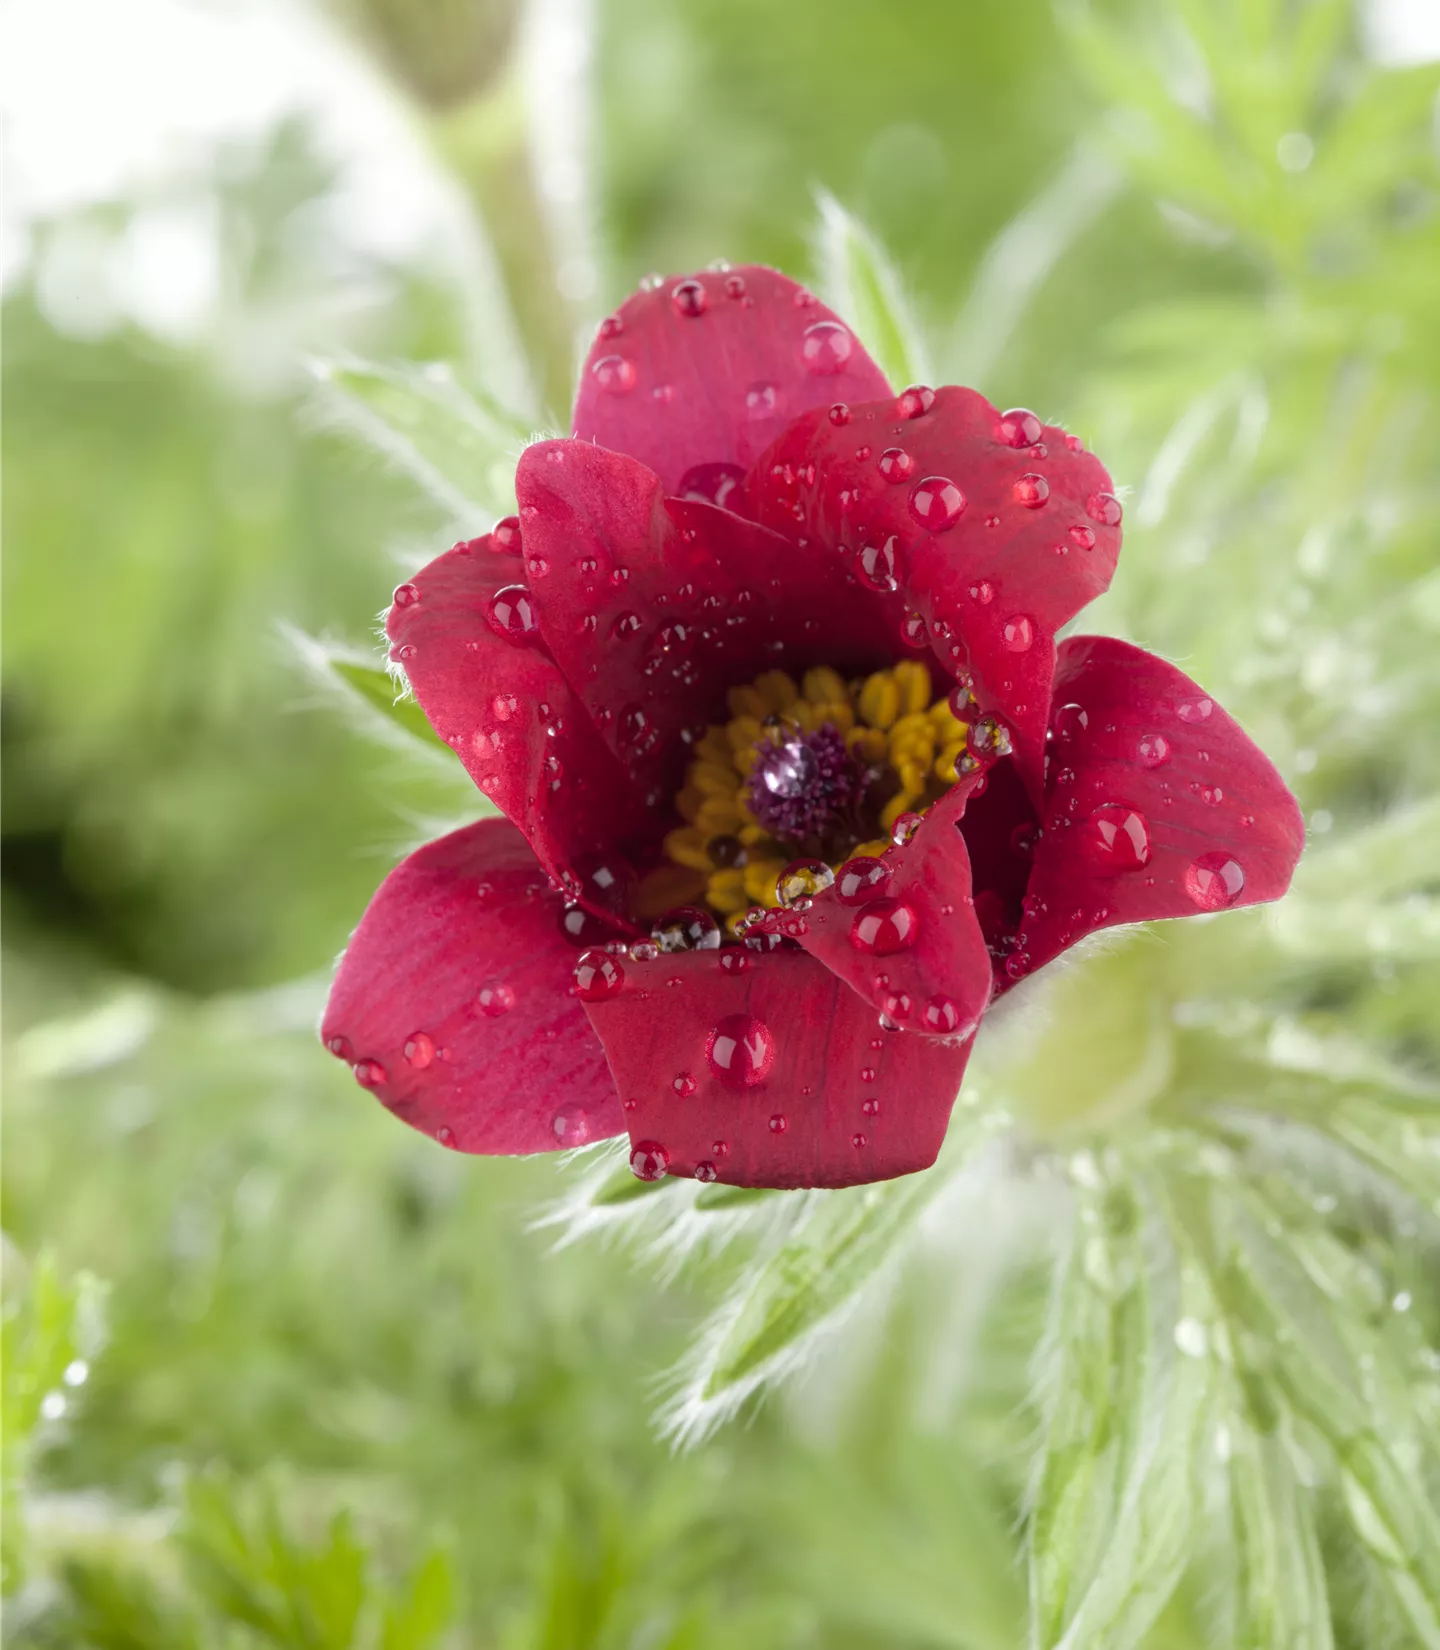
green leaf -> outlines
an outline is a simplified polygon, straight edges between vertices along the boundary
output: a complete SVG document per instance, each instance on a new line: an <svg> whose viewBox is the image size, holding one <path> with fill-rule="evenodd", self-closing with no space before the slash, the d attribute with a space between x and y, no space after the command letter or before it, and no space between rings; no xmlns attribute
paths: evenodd
<svg viewBox="0 0 1440 1650"><path fill-rule="evenodd" d="M371 731L386 735L404 735L403 744L413 749L412 740L433 756L443 753L448 767L459 773L452 749L439 737L403 680L355 650L312 637L290 625L281 625L280 633L312 678L326 690L333 690L347 706L360 714Z"/></svg>
<svg viewBox="0 0 1440 1650"><path fill-rule="evenodd" d="M449 519L472 536L485 524L514 510L513 479L516 457L528 438L528 431L501 408L463 388L445 365L390 365L348 359L313 364L324 407L338 425L350 430L409 475Z"/></svg>
<svg viewBox="0 0 1440 1650"><path fill-rule="evenodd" d="M449 752L417 702L388 673L376 666L362 664L332 656L330 664L337 677L396 726L413 737Z"/></svg>
<svg viewBox="0 0 1440 1650"><path fill-rule="evenodd" d="M849 322L867 349L896 388L928 380L932 375L927 352L898 273L878 240L827 191L819 191L818 267L820 291L826 302Z"/></svg>
<svg viewBox="0 0 1440 1650"><path fill-rule="evenodd" d="M381 1635L381 1650L425 1650L436 1641L449 1625L454 1615L454 1581L448 1554L435 1548L416 1568L402 1597L386 1606Z"/></svg>

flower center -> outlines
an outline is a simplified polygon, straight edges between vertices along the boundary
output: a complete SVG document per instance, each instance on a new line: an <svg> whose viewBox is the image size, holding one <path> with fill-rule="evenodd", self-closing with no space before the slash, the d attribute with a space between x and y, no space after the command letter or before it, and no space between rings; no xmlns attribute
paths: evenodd
<svg viewBox="0 0 1440 1650"><path fill-rule="evenodd" d="M933 804L958 777L957 764L966 761L967 722L955 713L974 708L963 688L936 698L927 666L918 660L908 660L862 679L848 681L829 667L815 667L798 683L783 671L769 671L729 694L730 721L709 727L699 740L676 806L686 825L668 834L665 845L669 860L704 876L703 900L735 930L737 921L753 905L777 906L777 878L797 857L836 866L857 854L880 855L888 845L897 818Z"/></svg>

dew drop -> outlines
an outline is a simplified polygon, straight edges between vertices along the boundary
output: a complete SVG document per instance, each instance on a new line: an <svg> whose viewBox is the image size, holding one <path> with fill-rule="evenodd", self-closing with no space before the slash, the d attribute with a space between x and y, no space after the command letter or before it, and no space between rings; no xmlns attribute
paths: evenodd
<svg viewBox="0 0 1440 1650"><path fill-rule="evenodd" d="M671 1086L672 1092L679 1098L688 1098L694 1095L698 1087L696 1080L690 1072L680 1072L672 1079Z"/></svg>
<svg viewBox="0 0 1440 1650"><path fill-rule="evenodd" d="M1003 624L1002 635L1004 643L1009 652L1024 652L1030 650L1035 638L1035 622L1027 615L1014 615Z"/></svg>
<svg viewBox="0 0 1440 1650"><path fill-rule="evenodd" d="M844 863L836 876L837 895L843 904L854 905L865 903L879 895L890 882L892 873L888 865L878 858L867 856L857 856Z"/></svg>
<svg viewBox="0 0 1440 1650"><path fill-rule="evenodd" d="M620 991L624 980L623 970L616 958L600 948L591 948L582 953L574 965L573 976L575 995L584 1001L601 1001L613 996Z"/></svg>
<svg viewBox="0 0 1440 1650"><path fill-rule="evenodd" d="M1079 548L1086 551L1093 550L1096 542L1096 536L1093 530L1082 525L1076 525L1069 528L1069 536L1072 542Z"/></svg>
<svg viewBox="0 0 1440 1650"><path fill-rule="evenodd" d="M922 1011L921 1020L926 1030L934 1034L951 1035L959 1029L961 1022L960 1010L951 999L943 995L937 995L930 998Z"/></svg>
<svg viewBox="0 0 1440 1650"><path fill-rule="evenodd" d="M707 1047L707 1061L717 1078L731 1088L740 1089L751 1087L763 1082L774 1064L776 1048L772 1033L764 1022L749 1014L734 1014L721 1019L709 1036Z"/></svg>
<svg viewBox="0 0 1440 1650"><path fill-rule="evenodd" d="M775 1134L783 1134L789 1125L785 1114L771 1114L768 1123L769 1131Z"/></svg>
<svg viewBox="0 0 1440 1650"><path fill-rule="evenodd" d="M951 479L941 476L928 476L917 483L910 496L909 507L911 516L925 530L932 533L941 533L953 527L965 510L967 501L960 488Z"/></svg>
<svg viewBox="0 0 1440 1650"><path fill-rule="evenodd" d="M862 1132L857 1131L851 1135L851 1143L854 1148L859 1149L864 1148L868 1143L867 1136Z"/></svg>
<svg viewBox="0 0 1440 1650"><path fill-rule="evenodd" d="M876 592L892 592L899 586L896 571L896 537L892 535L879 545L867 545L862 548L856 560L856 576L863 585Z"/></svg>
<svg viewBox="0 0 1440 1650"><path fill-rule="evenodd" d="M513 693L504 692L495 694L491 703L491 709L497 720L504 722L511 720L518 713L519 703L517 698Z"/></svg>
<svg viewBox="0 0 1440 1650"><path fill-rule="evenodd" d="M1043 476L1033 473L1028 473L1018 478L1012 487L1012 496L1017 503L1029 509L1035 509L1044 505L1050 496L1049 484Z"/></svg>
<svg viewBox="0 0 1440 1650"><path fill-rule="evenodd" d="M1238 862L1223 851L1213 851L1200 856L1187 867L1184 876L1186 894L1199 909L1206 911L1218 911L1230 907L1243 891L1245 884L1244 872Z"/></svg>
<svg viewBox="0 0 1440 1650"><path fill-rule="evenodd" d="M384 1084L387 1080L387 1074L384 1066L378 1061L369 1058L358 1061L355 1065L353 1071L356 1082L367 1088L374 1088Z"/></svg>
<svg viewBox="0 0 1440 1650"><path fill-rule="evenodd" d="M1052 728L1056 739L1067 743L1078 737L1088 726L1088 712L1078 703L1070 702L1060 706L1055 710L1052 720Z"/></svg>
<svg viewBox="0 0 1440 1650"><path fill-rule="evenodd" d="M863 1114L870 1117L878 1115L882 1105L878 1098L870 1097L861 1102L861 1109Z"/></svg>
<svg viewBox="0 0 1440 1650"><path fill-rule="evenodd" d="M979 760L991 760L1009 755L1013 748L1013 742L1008 728L994 716L986 716L969 725L967 732L967 748L970 754Z"/></svg>
<svg viewBox="0 0 1440 1650"><path fill-rule="evenodd" d="M658 1181L666 1174L669 1164L669 1154L662 1144L650 1141L642 1141L633 1146L629 1159L631 1171L638 1179L648 1182Z"/></svg>
<svg viewBox="0 0 1440 1650"><path fill-rule="evenodd" d="M1027 409L1015 408L1002 413L996 432L996 438L1001 444L1017 449L1033 446L1039 442L1042 432L1041 422L1035 414Z"/></svg>
<svg viewBox="0 0 1440 1650"><path fill-rule="evenodd" d="M1170 743L1162 733L1147 733L1139 739L1136 746L1136 758L1140 765L1148 769L1155 769L1168 763L1171 753Z"/></svg>
<svg viewBox="0 0 1440 1650"><path fill-rule="evenodd" d="M801 358L807 371L817 376L833 376L843 371L853 351L853 337L847 328L837 321L823 320L806 327L801 342Z"/></svg>
<svg viewBox="0 0 1440 1650"><path fill-rule="evenodd" d="M679 315L688 318L697 318L703 315L709 307L709 298L704 286L698 279L690 278L679 283L672 289L671 297L672 306Z"/></svg>
<svg viewBox="0 0 1440 1650"><path fill-rule="evenodd" d="M763 748L755 768L766 790L776 797L789 798L800 796L814 783L819 773L819 758L810 747L795 739L779 745Z"/></svg>
<svg viewBox="0 0 1440 1650"><path fill-rule="evenodd" d="M969 587L969 593L972 599L980 605L987 605L993 601L996 592L994 584L988 580L983 579Z"/></svg>
<svg viewBox="0 0 1440 1650"><path fill-rule="evenodd" d="M664 914L652 927L651 938L663 954L700 950L719 950L723 938L718 924L712 913L698 907L678 907Z"/></svg>
<svg viewBox="0 0 1440 1650"><path fill-rule="evenodd" d="M724 289L728 298L738 300L746 296L746 283L744 277L737 274L729 274L724 283Z"/></svg>
<svg viewBox="0 0 1440 1650"><path fill-rule="evenodd" d="M1084 839L1087 854L1093 864L1107 872L1136 871L1146 865L1151 855L1148 824L1143 815L1124 804L1103 804L1089 816Z"/></svg>
<svg viewBox="0 0 1440 1650"><path fill-rule="evenodd" d="M779 394L775 384L761 382L751 385L747 390L745 396L745 404L747 415L751 418L757 420L770 417L778 410Z"/></svg>
<svg viewBox="0 0 1440 1650"><path fill-rule="evenodd" d="M847 404L838 401L829 408L828 415L829 422L836 426L843 426L849 423L851 418L851 411Z"/></svg>
<svg viewBox="0 0 1440 1650"><path fill-rule="evenodd" d="M515 993L508 985L498 982L493 982L484 986L477 994L476 1001L481 1010L487 1017L498 1018L509 1012L515 1005Z"/></svg>
<svg viewBox="0 0 1440 1650"><path fill-rule="evenodd" d="M436 1049L433 1039L423 1031L417 1031L408 1038L403 1047L404 1058L410 1066L416 1069L425 1069L431 1065L436 1055Z"/></svg>
<svg viewBox="0 0 1440 1650"><path fill-rule="evenodd" d="M571 903L563 906L558 919L558 926L562 935L573 942L583 946L598 944L611 936L612 930L605 920L581 904Z"/></svg>
<svg viewBox="0 0 1440 1650"><path fill-rule="evenodd" d="M934 404L935 392L926 386L912 385L904 390L897 399L896 410L900 417L909 420L917 419L927 413Z"/></svg>
<svg viewBox="0 0 1440 1650"><path fill-rule="evenodd" d="M713 1161L706 1159L698 1162L693 1172L695 1180L703 1184L710 1184L716 1181L718 1174L717 1166Z"/></svg>
<svg viewBox="0 0 1440 1650"><path fill-rule="evenodd" d="M626 395L634 389L637 379L635 364L627 358L619 355L607 355L596 360L591 370L598 387L605 393L616 395Z"/></svg>
<svg viewBox="0 0 1440 1650"><path fill-rule="evenodd" d="M897 816L892 827L891 840L895 847L905 847L912 841L923 823L923 817L919 812L907 811Z"/></svg>
<svg viewBox="0 0 1440 1650"><path fill-rule="evenodd" d="M745 971L750 967L749 959L744 951L727 947L720 953L719 962L722 971L731 974L737 974Z"/></svg>
<svg viewBox="0 0 1440 1650"><path fill-rule="evenodd" d="M529 590L521 585L508 585L497 590L491 598L488 609L488 616L491 627L502 638L516 645L523 645L536 637L539 627L538 614Z"/></svg>
<svg viewBox="0 0 1440 1650"><path fill-rule="evenodd" d="M1177 716L1184 723L1194 725L1208 720L1213 710L1213 701L1207 697L1201 697L1181 702L1176 709Z"/></svg>
<svg viewBox="0 0 1440 1650"><path fill-rule="evenodd" d="M326 1040L325 1046L331 1054L340 1059L349 1062L353 1060L353 1049L348 1039L342 1035L335 1035Z"/></svg>
<svg viewBox="0 0 1440 1650"><path fill-rule="evenodd" d="M894 447L885 449L878 462L879 473L888 483L897 484L906 480L913 474L915 462L912 456L902 448Z"/></svg>
<svg viewBox="0 0 1440 1650"><path fill-rule="evenodd" d="M923 649L929 645L929 631L923 616L917 612L911 611L906 614L901 626L901 636L905 645L916 650Z"/></svg>
<svg viewBox="0 0 1440 1650"><path fill-rule="evenodd" d="M588 1143L591 1137L592 1119L584 1107L567 1107L553 1115L551 1127L557 1145L563 1148L575 1148Z"/></svg>
<svg viewBox="0 0 1440 1650"><path fill-rule="evenodd" d="M1114 495L1103 492L1091 494L1086 503L1086 511L1091 518L1106 526L1118 526L1122 519L1123 511L1121 503Z"/></svg>
<svg viewBox="0 0 1440 1650"><path fill-rule="evenodd" d="M677 496L687 500L712 504L724 508L745 477L745 470L738 465L722 462L708 462L691 467L680 479Z"/></svg>
<svg viewBox="0 0 1440 1650"><path fill-rule="evenodd" d="M895 954L912 946L915 942L918 925L915 913L909 905L896 898L883 897L871 901L857 913L850 931L851 942L858 950L880 956Z"/></svg>
<svg viewBox="0 0 1440 1650"><path fill-rule="evenodd" d="M818 859L802 858L791 862L777 877L776 894L782 906L791 907L801 900L808 900L829 888L835 881L835 874L827 863Z"/></svg>
<svg viewBox="0 0 1440 1650"><path fill-rule="evenodd" d="M401 608L415 605L420 599L420 590L415 584L406 582L401 584L394 589L392 600L394 605Z"/></svg>
<svg viewBox="0 0 1440 1650"><path fill-rule="evenodd" d="M630 611L619 615L612 623L611 632L613 638L620 639L634 634L641 628L641 620L638 614Z"/></svg>

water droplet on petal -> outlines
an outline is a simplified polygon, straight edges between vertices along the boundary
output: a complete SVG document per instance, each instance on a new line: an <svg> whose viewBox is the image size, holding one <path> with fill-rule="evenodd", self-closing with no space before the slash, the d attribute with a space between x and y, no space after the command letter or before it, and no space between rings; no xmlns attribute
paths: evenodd
<svg viewBox="0 0 1440 1650"><path fill-rule="evenodd" d="M915 462L912 456L902 448L894 447L885 449L878 462L879 473L888 483L897 484L906 480L913 474Z"/></svg>
<svg viewBox="0 0 1440 1650"><path fill-rule="evenodd" d="M693 1172L695 1180L704 1184L709 1184L715 1182L719 1173L715 1163L709 1159L698 1161Z"/></svg>
<svg viewBox="0 0 1440 1650"><path fill-rule="evenodd" d="M1007 649L1013 652L1027 652L1033 644L1035 637L1035 622L1027 615L1014 615L1003 624L1002 635Z"/></svg>
<svg viewBox="0 0 1440 1650"><path fill-rule="evenodd" d="M721 1019L710 1035L707 1048L707 1060L716 1077L728 1086L736 1089L756 1086L767 1077L774 1063L776 1051L774 1037L764 1022L749 1014L734 1014Z"/></svg>
<svg viewBox="0 0 1440 1650"><path fill-rule="evenodd" d="M1133 871L1147 864L1151 855L1148 824L1143 815L1127 805L1114 803L1101 805L1090 815L1084 840L1088 856L1097 867L1109 871Z"/></svg>
<svg viewBox="0 0 1440 1650"><path fill-rule="evenodd" d="M776 893L782 906L790 907L802 900L809 900L830 887L835 882L835 874L823 860L802 858L793 861L777 876Z"/></svg>
<svg viewBox="0 0 1440 1650"><path fill-rule="evenodd" d="M666 1174L669 1164L669 1153L661 1144L650 1141L643 1141L634 1145L630 1153L629 1162L632 1173L640 1180L648 1182L658 1181Z"/></svg>
<svg viewBox="0 0 1440 1650"><path fill-rule="evenodd" d="M901 626L901 637L906 646L919 650L928 646L930 638L926 622L920 613L912 611L906 614Z"/></svg>
<svg viewBox="0 0 1440 1650"><path fill-rule="evenodd" d="M704 286L698 279L690 278L679 283L672 289L671 297L672 304L677 313L686 318L697 318L704 314L709 306L709 298Z"/></svg>
<svg viewBox="0 0 1440 1650"><path fill-rule="evenodd" d="M416 1031L405 1043L403 1049L404 1057L409 1065L417 1069L424 1069L431 1065L435 1058L436 1050L432 1037L422 1031Z"/></svg>
<svg viewBox="0 0 1440 1650"><path fill-rule="evenodd" d="M922 1012L921 1021L927 1031L941 1035L952 1035L959 1029L961 1022L960 1010L951 999L943 995L937 995L930 998Z"/></svg>
<svg viewBox="0 0 1440 1650"><path fill-rule="evenodd" d="M1088 498L1086 504L1087 515L1106 526L1118 526L1122 519L1123 511L1120 501L1113 494L1098 492Z"/></svg>
<svg viewBox="0 0 1440 1650"><path fill-rule="evenodd" d="M892 535L879 545L867 545L861 549L856 560L856 575L860 582L868 588L877 592L892 592L899 586L896 574L896 537Z"/></svg>
<svg viewBox="0 0 1440 1650"><path fill-rule="evenodd" d="M738 465L721 462L708 462L691 467L680 479L677 496L687 500L707 503L726 508L731 496L744 480L746 471Z"/></svg>
<svg viewBox="0 0 1440 1650"><path fill-rule="evenodd" d="M929 411L935 401L935 392L926 386L914 385L905 389L897 399L896 410L900 417L909 420L917 419Z"/></svg>
<svg viewBox="0 0 1440 1650"><path fill-rule="evenodd" d="M989 716L980 719L969 726L967 733L967 748L971 755L980 760L997 759L1010 754L1013 748L1013 742L1008 728L995 717Z"/></svg>
<svg viewBox="0 0 1440 1650"><path fill-rule="evenodd" d="M1093 550L1096 542L1096 536L1092 529L1081 525L1076 525L1069 528L1069 537L1076 546L1086 551Z"/></svg>
<svg viewBox="0 0 1440 1650"><path fill-rule="evenodd" d="M724 286L727 297L733 300L738 300L744 298L746 294L746 283L745 278L737 274L731 274L725 279Z"/></svg>
<svg viewBox="0 0 1440 1650"><path fill-rule="evenodd" d="M622 966L612 955L598 948L591 948L581 954L572 970L576 996L585 1001L599 1001L614 996L623 986L624 976Z"/></svg>
<svg viewBox="0 0 1440 1650"><path fill-rule="evenodd" d="M711 913L699 907L679 907L664 914L652 927L651 937L662 953L669 954L698 950L717 950L721 947L722 936L718 923Z"/></svg>
<svg viewBox="0 0 1440 1650"><path fill-rule="evenodd" d="M794 798L806 791L815 781L819 772L819 758L809 746L797 740L790 740L781 744L762 748L755 770L765 788L771 795L782 798Z"/></svg>
<svg viewBox="0 0 1440 1650"><path fill-rule="evenodd" d="M872 1117L879 1114L882 1105L878 1098L870 1097L861 1102L862 1113Z"/></svg>
<svg viewBox="0 0 1440 1650"><path fill-rule="evenodd" d="M1234 903L1244 889L1245 879L1243 869L1235 859L1222 851L1212 851L1200 856L1187 867L1184 877L1186 893L1195 905L1203 911L1216 911L1225 909Z"/></svg>
<svg viewBox="0 0 1440 1650"><path fill-rule="evenodd" d="M591 1139L592 1119L584 1107L570 1106L556 1113L552 1119L552 1131L558 1146L571 1149L584 1145Z"/></svg>
<svg viewBox="0 0 1440 1650"><path fill-rule="evenodd" d="M840 868L836 878L837 897L846 905L855 905L865 903L879 895L891 880L891 870L881 859L868 856L857 856L844 863Z"/></svg>
<svg viewBox="0 0 1440 1650"><path fill-rule="evenodd" d="M726 947L721 953L719 959L720 968L726 973L735 974L746 971L750 965L749 958L743 951Z"/></svg>
<svg viewBox="0 0 1440 1650"><path fill-rule="evenodd" d="M1170 760L1171 750L1169 741L1163 734L1151 733L1142 736L1136 744L1136 757L1141 766L1152 769L1165 765Z"/></svg>
<svg viewBox="0 0 1440 1650"><path fill-rule="evenodd" d="M641 628L641 620L638 614L630 611L619 615L613 622L611 628L612 637L616 639L622 639L636 633Z"/></svg>
<svg viewBox="0 0 1440 1650"><path fill-rule="evenodd" d="M508 585L497 590L491 598L488 609L489 622L496 633L511 643L522 645L536 638L539 628L538 614L529 590L521 585Z"/></svg>
<svg viewBox="0 0 1440 1650"><path fill-rule="evenodd" d="M325 1045L331 1054L340 1059L349 1062L353 1060L353 1049L348 1039L342 1035L335 1035L326 1040Z"/></svg>
<svg viewBox="0 0 1440 1650"><path fill-rule="evenodd" d="M392 599L394 606L403 608L416 604L420 599L420 590L415 584L406 582L401 584L394 589Z"/></svg>
<svg viewBox="0 0 1440 1650"><path fill-rule="evenodd" d="M693 1075L688 1072L680 1072L672 1079L671 1086L672 1092L679 1098L689 1098L696 1092L698 1085Z"/></svg>
<svg viewBox="0 0 1440 1650"><path fill-rule="evenodd" d="M497 693L493 698L491 704L492 711L497 720L504 722L512 719L518 713L519 703L517 698L513 693Z"/></svg>
<svg viewBox="0 0 1440 1650"><path fill-rule="evenodd" d="M1068 743L1082 733L1088 725L1088 713L1079 703L1069 702L1058 707L1053 714L1052 723L1053 732L1058 740Z"/></svg>
<svg viewBox="0 0 1440 1650"><path fill-rule="evenodd" d="M909 509L913 518L922 528L932 533L941 533L953 527L965 510L967 501L960 488L949 478L941 476L928 476L917 483L910 496Z"/></svg>
<svg viewBox="0 0 1440 1650"><path fill-rule="evenodd" d="M845 403L835 403L829 408L828 417L831 424L837 426L847 425L851 419L851 410Z"/></svg>
<svg viewBox="0 0 1440 1650"><path fill-rule="evenodd" d="M1035 414L1027 409L1015 408L1002 413L996 432L996 438L1001 444L1018 449L1034 446L1040 441L1042 430L1041 422Z"/></svg>
<svg viewBox="0 0 1440 1650"><path fill-rule="evenodd" d="M851 1137L851 1145L857 1149L864 1148L868 1143L867 1136L862 1132L856 1131Z"/></svg>
<svg viewBox="0 0 1440 1650"><path fill-rule="evenodd" d="M988 580L983 579L969 587L969 593L972 599L981 605L987 605L992 602L996 593L994 584Z"/></svg>
<svg viewBox="0 0 1440 1650"><path fill-rule="evenodd" d="M745 405L748 416L757 420L769 417L776 413L779 401L779 395L775 385L768 383L758 383L750 386L745 393Z"/></svg>
<svg viewBox="0 0 1440 1650"><path fill-rule="evenodd" d="M843 371L853 351L853 338L847 327L836 321L822 320L806 328L801 341L801 357L807 371L818 376L833 376Z"/></svg>
<svg viewBox="0 0 1440 1650"><path fill-rule="evenodd" d="M923 816L918 812L906 811L897 816L892 827L891 838L893 844L898 847L904 847L911 842L923 823Z"/></svg>
<svg viewBox="0 0 1440 1650"><path fill-rule="evenodd" d="M1012 493L1015 501L1026 508L1035 509L1044 505L1049 498L1050 492L1048 481L1041 475L1028 473L1017 479L1012 488Z"/></svg>
<svg viewBox="0 0 1440 1650"><path fill-rule="evenodd" d="M620 355L609 355L596 360L591 369L593 377L601 390L612 395L628 395L634 388L638 378L634 362Z"/></svg>
<svg viewBox="0 0 1440 1650"><path fill-rule="evenodd" d="M483 1013L488 1017L497 1018L509 1012L515 1005L515 993L508 985L498 982L492 982L482 987L477 994L476 1000Z"/></svg>
<svg viewBox="0 0 1440 1650"><path fill-rule="evenodd" d="M456 1149L456 1139L453 1129L446 1125L440 1125L435 1132L435 1138L438 1143L449 1149Z"/></svg>
<svg viewBox="0 0 1440 1650"><path fill-rule="evenodd" d="M882 897L867 904L857 914L851 928L850 941L859 950L878 956L890 955L907 949L915 943L918 925L915 913L909 905L896 898Z"/></svg>
<svg viewBox="0 0 1440 1650"><path fill-rule="evenodd" d="M354 1065L353 1074L357 1083L368 1088L374 1088L384 1084L387 1080L387 1073L383 1065L378 1061L366 1058L359 1061Z"/></svg>
<svg viewBox="0 0 1440 1650"><path fill-rule="evenodd" d="M1207 697L1200 697L1195 699L1181 702L1176 709L1176 714L1182 722L1193 725L1208 720L1213 710L1213 701Z"/></svg>
<svg viewBox="0 0 1440 1650"><path fill-rule="evenodd" d="M784 1114L772 1114L768 1121L769 1131L777 1135L784 1133L788 1126L788 1120Z"/></svg>

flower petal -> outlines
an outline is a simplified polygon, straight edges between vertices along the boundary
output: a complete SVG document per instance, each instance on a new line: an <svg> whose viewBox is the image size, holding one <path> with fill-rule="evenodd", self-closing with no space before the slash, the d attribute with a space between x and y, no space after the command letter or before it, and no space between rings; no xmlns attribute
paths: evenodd
<svg viewBox="0 0 1440 1650"><path fill-rule="evenodd" d="M647 828L639 798L536 632L523 628L530 611L504 592L523 591L528 574L519 556L495 551L489 535L448 550L399 588L386 622L392 657L404 667L416 697L441 738L451 745L478 786L522 831L548 874L569 879L577 862L643 836ZM511 616L513 631L508 633L491 611Z"/></svg>
<svg viewBox="0 0 1440 1650"><path fill-rule="evenodd" d="M579 441L554 441L535 444L522 455L516 481L529 560L547 567L533 582L542 634L587 710L641 793L666 807L681 781L688 751L679 734L725 716L725 691L773 666L803 669L821 661L844 671L864 672L894 662L895 638L873 596L850 580L833 555L793 544L725 509L666 498L656 473L630 457Z"/></svg>
<svg viewBox="0 0 1440 1650"><path fill-rule="evenodd" d="M811 407L886 396L890 387L855 335L825 306L784 275L763 266L749 265L669 279L633 295L600 328L582 372L573 418L574 436L637 458L659 474L668 493L679 496L693 489L696 495L717 504L789 420Z"/></svg>
<svg viewBox="0 0 1440 1650"><path fill-rule="evenodd" d="M806 913L785 912L769 918L879 1011L908 1031L931 1037L967 1038L975 1031L991 994L992 966L972 894L970 858L961 826L976 781L972 778L958 783L930 809L909 843L889 848L879 862L890 872L887 879L863 896L843 898L845 877L814 898Z"/></svg>
<svg viewBox="0 0 1440 1650"><path fill-rule="evenodd" d="M426 845L393 869L373 898L340 964L323 1019L322 1039L398 1117L447 1145L471 1153L514 1154L570 1147L623 1132L625 1122L598 1043L570 986L576 950L557 930L561 903L518 831L501 820L484 820Z"/></svg>
<svg viewBox="0 0 1440 1650"><path fill-rule="evenodd" d="M850 566L892 565L900 589L886 600L897 628L907 608L927 621L934 654L948 673L967 666L982 707L1008 723L1026 786L1039 799L1055 632L1110 582L1120 547L1119 514L1104 467L1057 428L1005 417L973 390L949 387L848 408L847 421L835 424L824 410L798 418L756 464L746 484L751 515L780 532L843 548ZM1031 433L1034 444L1015 447Z"/></svg>
<svg viewBox="0 0 1440 1650"><path fill-rule="evenodd" d="M802 953L788 950L769 953L729 950L663 956L649 963L624 962L624 986L615 996L586 1005L623 1101L634 1150L662 1149L637 1161L648 1170L745 1186L784 1188L852 1185L928 1168L939 1150L971 1045L878 1030L874 1010L830 972Z"/></svg>
<svg viewBox="0 0 1440 1650"><path fill-rule="evenodd" d="M1216 702L1171 664L1128 643L1104 637L1079 637L1062 644L1055 683L1052 744L1043 828L1035 853L1018 947L1019 967L1037 968L1085 934L1101 927L1208 912L1273 900L1284 894L1304 843L1299 807L1272 764Z"/></svg>

